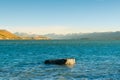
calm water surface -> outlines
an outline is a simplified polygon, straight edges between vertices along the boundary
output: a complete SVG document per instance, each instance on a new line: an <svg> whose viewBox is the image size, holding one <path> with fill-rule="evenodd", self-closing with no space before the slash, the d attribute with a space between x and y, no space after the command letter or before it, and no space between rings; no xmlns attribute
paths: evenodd
<svg viewBox="0 0 120 80"><path fill-rule="evenodd" d="M0 80L120 80L120 41L91 41L71 40L47 40L45 41L0 41ZM76 58L76 64L72 67L63 66L55 65L46 65L42 62L47 59L67 58L70 58L68 57Z"/></svg>

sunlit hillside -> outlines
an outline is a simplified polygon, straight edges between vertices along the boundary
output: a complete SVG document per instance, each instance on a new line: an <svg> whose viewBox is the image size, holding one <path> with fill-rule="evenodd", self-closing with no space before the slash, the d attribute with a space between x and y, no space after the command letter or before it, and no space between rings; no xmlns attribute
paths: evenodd
<svg viewBox="0 0 120 80"><path fill-rule="evenodd" d="M36 35L32 36L21 34L23 35L14 34L6 30L0 30L0 40L49 40L49 38L45 36Z"/></svg>
<svg viewBox="0 0 120 80"><path fill-rule="evenodd" d="M10 40L21 39L21 37L17 36L14 34L13 34L10 32L6 30L0 30L0 39L3 40Z"/></svg>

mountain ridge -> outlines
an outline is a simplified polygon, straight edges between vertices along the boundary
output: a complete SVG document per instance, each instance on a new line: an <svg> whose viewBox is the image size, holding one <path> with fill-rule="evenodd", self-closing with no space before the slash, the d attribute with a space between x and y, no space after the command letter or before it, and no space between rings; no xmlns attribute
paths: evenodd
<svg viewBox="0 0 120 80"><path fill-rule="evenodd" d="M14 40L17 39L15 40L21 39L22 39L22 38L6 30L0 30L0 40Z"/></svg>
<svg viewBox="0 0 120 80"><path fill-rule="evenodd" d="M21 36L10 32L10 31L0 29L0 40L47 40L51 39L45 36L36 35L32 36L22 36L21 34Z"/></svg>
<svg viewBox="0 0 120 80"><path fill-rule="evenodd" d="M73 33L64 35L50 34L49 34L44 35L53 39L75 39L88 40L120 40L120 31L115 31L117 32L100 32L86 33Z"/></svg>
<svg viewBox="0 0 120 80"><path fill-rule="evenodd" d="M50 38L51 39L74 39L87 40L120 40L120 31L115 31L117 32L100 32L86 33L76 33L62 34L56 34L54 33L42 35L40 36L45 36ZM21 35L24 36L22 35L31 36L39 36L37 34L33 34L23 33L19 33L18 31L17 35Z"/></svg>

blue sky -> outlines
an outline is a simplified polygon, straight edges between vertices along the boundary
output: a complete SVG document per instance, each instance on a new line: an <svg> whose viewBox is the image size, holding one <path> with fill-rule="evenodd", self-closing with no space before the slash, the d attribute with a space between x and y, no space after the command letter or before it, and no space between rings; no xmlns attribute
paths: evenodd
<svg viewBox="0 0 120 80"><path fill-rule="evenodd" d="M0 29L5 29L9 30L13 32L22 32L33 33L42 34L53 33L62 34L71 33L75 33L84 32L82 33L91 32L95 32L114 31L120 31L120 0L0 0Z"/></svg>

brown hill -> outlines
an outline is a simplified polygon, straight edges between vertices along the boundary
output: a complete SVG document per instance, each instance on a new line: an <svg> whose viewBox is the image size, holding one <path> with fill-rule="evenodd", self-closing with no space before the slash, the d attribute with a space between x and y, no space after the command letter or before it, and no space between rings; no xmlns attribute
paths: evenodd
<svg viewBox="0 0 120 80"><path fill-rule="evenodd" d="M44 36L35 36L33 37L27 36L21 35L23 36L16 35L6 30L0 30L0 40L49 40L49 38Z"/></svg>
<svg viewBox="0 0 120 80"><path fill-rule="evenodd" d="M6 30L0 30L0 40L16 40L21 39L21 37L17 36L14 34L13 34L10 32Z"/></svg>

